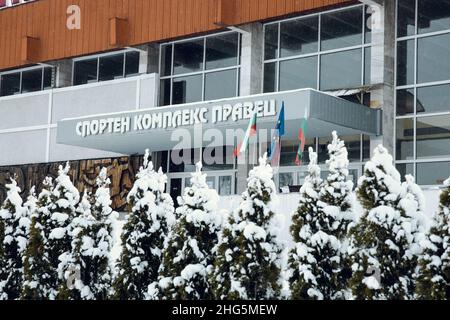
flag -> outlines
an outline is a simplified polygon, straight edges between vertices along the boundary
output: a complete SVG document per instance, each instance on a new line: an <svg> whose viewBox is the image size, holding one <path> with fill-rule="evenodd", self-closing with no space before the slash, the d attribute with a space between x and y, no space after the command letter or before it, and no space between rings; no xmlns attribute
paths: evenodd
<svg viewBox="0 0 450 320"><path fill-rule="evenodd" d="M298 138L300 142L296 157L295 163L298 167L302 164L303 160L303 154L305 147L306 142L307 122L307 115L305 111L305 117L302 121L300 129L299 128Z"/></svg>
<svg viewBox="0 0 450 320"><path fill-rule="evenodd" d="M281 137L284 136L285 132L285 127L284 104L284 100L281 107L275 129L272 139L270 151L270 155L271 165L274 168L279 168L281 149Z"/></svg>
<svg viewBox="0 0 450 320"><path fill-rule="evenodd" d="M237 157L241 154L246 152L249 142L250 137L256 135L257 131L257 114L256 109L255 111L250 119L250 121L244 138L242 142L238 144L237 148L234 151L234 156Z"/></svg>

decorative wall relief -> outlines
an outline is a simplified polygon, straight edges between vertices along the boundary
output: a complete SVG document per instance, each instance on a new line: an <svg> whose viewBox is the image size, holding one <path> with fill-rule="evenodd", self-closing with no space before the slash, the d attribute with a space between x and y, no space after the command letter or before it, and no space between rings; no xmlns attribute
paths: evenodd
<svg viewBox="0 0 450 320"><path fill-rule="evenodd" d="M134 156L130 157L126 157L90 160L82 160L70 161L71 169L69 173L74 184L81 193L87 190L90 192L95 192L96 186L96 179L102 167L106 167L111 181L111 196L114 209L120 211L126 211L126 197L133 184L135 175L142 163L142 156ZM59 165L64 165L64 162L55 163L35 164L15 166L0 167L0 199L2 203L6 196L6 185L11 177L15 177L19 186L22 191L22 198L26 198L32 186L36 186L37 193L42 189L42 182L46 176L56 177L58 172Z"/></svg>

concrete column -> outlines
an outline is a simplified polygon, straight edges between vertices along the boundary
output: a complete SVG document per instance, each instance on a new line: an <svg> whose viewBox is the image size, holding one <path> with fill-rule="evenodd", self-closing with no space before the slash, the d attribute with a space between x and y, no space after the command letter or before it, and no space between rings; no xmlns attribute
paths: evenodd
<svg viewBox="0 0 450 320"><path fill-rule="evenodd" d="M263 27L262 23L253 23L239 27L243 31L242 35L241 50L241 64L240 89L240 95L243 96L262 93L262 72L263 32Z"/></svg>
<svg viewBox="0 0 450 320"><path fill-rule="evenodd" d="M149 44L147 47L148 52L147 55L147 66L146 73L159 73L159 52L160 52L159 48L159 44Z"/></svg>
<svg viewBox="0 0 450 320"><path fill-rule="evenodd" d="M64 87L68 87L72 85L72 73L73 61L70 59L67 59L63 60L57 61L50 63L48 63L56 67L56 78L55 76L56 81L55 86L58 88Z"/></svg>
<svg viewBox="0 0 450 320"><path fill-rule="evenodd" d="M243 96L258 94L262 93L262 74L263 30L263 25L260 23L254 23L238 27L242 30L241 53L241 63L240 86L240 95ZM239 159L237 167L236 182L236 193L241 193L246 189L248 173L251 167L250 161L255 157L253 154L249 157L250 152L246 152L245 159ZM249 146L249 149L253 152L255 146Z"/></svg>
<svg viewBox="0 0 450 320"><path fill-rule="evenodd" d="M395 1L386 0L381 2L383 6L372 6L372 18L369 22L372 26L372 41L371 64L371 84L373 88L371 92L371 108L380 108L383 110L382 123L383 136L379 137L371 137L371 153L378 144L383 144L389 151L392 154L394 150L395 136L394 126L395 116L394 96L395 94L394 85L395 81L394 77L395 71Z"/></svg>

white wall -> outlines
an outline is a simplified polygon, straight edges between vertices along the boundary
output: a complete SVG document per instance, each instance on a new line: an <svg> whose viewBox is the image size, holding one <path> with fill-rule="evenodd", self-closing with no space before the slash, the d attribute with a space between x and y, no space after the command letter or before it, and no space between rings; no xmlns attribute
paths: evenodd
<svg viewBox="0 0 450 320"><path fill-rule="evenodd" d="M84 148L56 144L56 133L57 121L67 118L156 107L157 103L158 74L146 74L140 76L71 87L55 89L0 98L0 166L50 162L71 160L116 157L121 155L113 153Z"/></svg>

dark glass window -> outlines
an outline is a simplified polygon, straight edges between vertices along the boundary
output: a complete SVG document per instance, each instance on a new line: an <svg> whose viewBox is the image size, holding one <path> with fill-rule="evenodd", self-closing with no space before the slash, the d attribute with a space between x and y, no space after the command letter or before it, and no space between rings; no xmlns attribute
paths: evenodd
<svg viewBox="0 0 450 320"><path fill-rule="evenodd" d="M281 23L280 37L281 57L283 57L318 52L318 16L309 18L290 21Z"/></svg>
<svg viewBox="0 0 450 320"><path fill-rule="evenodd" d="M417 119L416 139L417 139L417 159L426 158L446 157L450 156L450 115L442 116L422 117Z"/></svg>
<svg viewBox="0 0 450 320"><path fill-rule="evenodd" d="M264 43L265 41L264 48L264 56L265 60L268 60L278 58L278 24L272 24L270 25L266 25L265 28Z"/></svg>
<svg viewBox="0 0 450 320"><path fill-rule="evenodd" d="M402 164L397 164L396 167L399 172L401 176L402 181L405 181L405 177L406 175L410 175L414 176L414 164L412 163L404 163Z"/></svg>
<svg viewBox="0 0 450 320"><path fill-rule="evenodd" d="M361 86L361 70L360 66L362 65L362 54L360 49L353 50L323 55L321 58L320 85L321 90L328 90L348 88Z"/></svg>
<svg viewBox="0 0 450 320"><path fill-rule="evenodd" d="M169 172L191 172L195 171L195 164L199 159L199 154L198 149L183 149L181 150L173 150L170 152L169 167ZM185 184L190 186L189 180L191 179L187 179L187 184Z"/></svg>
<svg viewBox="0 0 450 320"><path fill-rule="evenodd" d="M413 156L413 148L414 128L413 119L398 119L396 123L396 160L412 160Z"/></svg>
<svg viewBox="0 0 450 320"><path fill-rule="evenodd" d="M348 152L348 158L350 161L354 161L358 162L361 161L361 136L359 135L354 135L350 136L343 136L339 138L344 141Z"/></svg>
<svg viewBox="0 0 450 320"><path fill-rule="evenodd" d="M450 56L450 34L446 34L444 35L422 38L418 40L418 83L446 80L450 79Z"/></svg>
<svg viewBox="0 0 450 320"><path fill-rule="evenodd" d="M219 36L206 38L206 69L208 70L220 68L224 68L234 66L238 64L238 33L232 33L230 34L221 35Z"/></svg>
<svg viewBox="0 0 450 320"><path fill-rule="evenodd" d="M366 135L363 135L363 161L366 161L370 159L371 148L370 147L370 137Z"/></svg>
<svg viewBox="0 0 450 320"><path fill-rule="evenodd" d="M160 104L161 106L170 105L170 101L171 93L170 95L171 89L171 79L165 79L160 81Z"/></svg>
<svg viewBox="0 0 450 320"><path fill-rule="evenodd" d="M28 71L24 71L22 74L22 93L33 92L42 90L42 74L43 70L44 69L41 68L37 69Z"/></svg>
<svg viewBox="0 0 450 320"><path fill-rule="evenodd" d="M315 56L313 57L303 58L285 61L280 62L280 91L290 90L304 88L317 88L317 62L318 58Z"/></svg>
<svg viewBox="0 0 450 320"><path fill-rule="evenodd" d="M297 153L298 151L298 144L296 143L292 143L288 145L289 142L285 142L287 143L282 144L282 146L280 158L280 166L296 166L295 162ZM303 153L303 163L305 164L309 163L309 147L312 147L315 151L315 139L313 138L308 138L305 142L305 149Z"/></svg>
<svg viewBox="0 0 450 320"><path fill-rule="evenodd" d="M321 38L321 50L327 50L357 45L362 44L362 6L348 10L344 10L325 14L322 15Z"/></svg>
<svg viewBox="0 0 450 320"><path fill-rule="evenodd" d="M53 87L53 68L44 68L44 78L43 89L49 89Z"/></svg>
<svg viewBox="0 0 450 320"><path fill-rule="evenodd" d="M397 36L400 37L407 36L415 34L415 10L416 6L415 1L417 0L398 0L397 19ZM435 0L432 2L436 2Z"/></svg>
<svg viewBox="0 0 450 320"><path fill-rule="evenodd" d="M172 104L178 104L194 102L201 101L202 99L202 75L196 75L192 76L180 77L173 79L173 91Z"/></svg>
<svg viewBox="0 0 450 320"><path fill-rule="evenodd" d="M189 73L203 70L204 39L203 39L193 41L177 43L174 46L174 67L173 73L178 74Z"/></svg>
<svg viewBox="0 0 450 320"><path fill-rule="evenodd" d="M168 151L163 151L159 153L160 157L160 165L164 173L167 173L168 169Z"/></svg>
<svg viewBox="0 0 450 320"><path fill-rule="evenodd" d="M94 57L94 59L75 61L74 66L74 85L80 85L98 81L97 80L97 73L98 59Z"/></svg>
<svg viewBox="0 0 450 320"><path fill-rule="evenodd" d="M264 64L264 87L263 89L264 93L274 92L276 91L277 75L277 65L274 61L273 63L268 63Z"/></svg>
<svg viewBox="0 0 450 320"><path fill-rule="evenodd" d="M450 162L435 162L431 163L417 163L417 183L420 185L442 185L445 180L450 176Z"/></svg>
<svg viewBox="0 0 450 320"><path fill-rule="evenodd" d="M414 89L405 89L403 90L398 90L397 93L397 103L396 101L397 110L396 112L398 116L415 113L414 112Z"/></svg>
<svg viewBox="0 0 450 320"><path fill-rule="evenodd" d="M216 99L227 98L236 96L236 92L237 70L235 69L230 70L215 72L207 73L205 76L205 100L212 100Z"/></svg>
<svg viewBox="0 0 450 320"><path fill-rule="evenodd" d="M240 51L240 34L236 32L230 32L191 41L185 41L161 46L161 62L160 105L177 104L194 102L232 97L238 95L238 82ZM195 75L189 75L186 73L195 73ZM173 63L173 70L170 69Z"/></svg>
<svg viewBox="0 0 450 320"><path fill-rule="evenodd" d="M124 54L118 54L116 55L107 56L103 57L100 57L99 76L99 81L105 81L112 80L120 78L123 78L124 72Z"/></svg>
<svg viewBox="0 0 450 320"><path fill-rule="evenodd" d="M372 39L372 25L374 22L374 21L372 17L374 13L372 8L369 6L367 6L364 8L365 12L365 22L364 20L365 26L365 30L364 41L367 45L367 43L371 43Z"/></svg>
<svg viewBox="0 0 450 320"><path fill-rule="evenodd" d="M170 45L166 45L162 46L161 51L161 76L170 76L172 72L171 67L172 69L172 50L173 44L168 44Z"/></svg>
<svg viewBox="0 0 450 320"><path fill-rule="evenodd" d="M419 0L418 5L418 32L421 33L433 32L448 29L450 29L450 0Z"/></svg>
<svg viewBox="0 0 450 320"><path fill-rule="evenodd" d="M20 73L13 73L9 74L6 74L1 76L1 80L0 84L1 88L0 90L1 96L7 96L16 94L20 93L20 77L21 79Z"/></svg>
<svg viewBox="0 0 450 320"><path fill-rule="evenodd" d="M415 71L414 62L414 40L409 40L407 41L402 41L398 43L397 56L397 86L405 85L414 84L414 69Z"/></svg>
<svg viewBox="0 0 450 320"><path fill-rule="evenodd" d="M450 85L441 85L439 86L425 87L417 89L418 100L417 101L418 108L417 109L417 113L447 112L450 111Z"/></svg>
<svg viewBox="0 0 450 320"><path fill-rule="evenodd" d="M365 57L364 66L364 85L370 85L371 83L371 48L365 48L365 54L364 52Z"/></svg>
<svg viewBox="0 0 450 320"><path fill-rule="evenodd" d="M169 163L169 172L183 172L184 170L184 164L182 160L185 152L190 152L190 150L174 150L170 152Z"/></svg>
<svg viewBox="0 0 450 320"><path fill-rule="evenodd" d="M281 172L283 173L279 173L279 186L280 190L281 190L286 187L293 186L294 184L294 173L292 172Z"/></svg>
<svg viewBox="0 0 450 320"><path fill-rule="evenodd" d="M126 53L125 62L125 76L136 75L139 73L139 69L140 53L135 51L131 51Z"/></svg>
<svg viewBox="0 0 450 320"><path fill-rule="evenodd" d="M224 147L209 147L203 148L202 163L203 161L203 169L206 171L229 170L233 169L234 165L234 160L235 158L233 153L234 149L233 147L222 146Z"/></svg>
<svg viewBox="0 0 450 320"><path fill-rule="evenodd" d="M232 176L220 176L219 179L219 195L222 196L226 196L231 195L232 191Z"/></svg>
<svg viewBox="0 0 450 320"><path fill-rule="evenodd" d="M323 138L319 138L318 145L318 149L317 151L318 155L318 159L319 163L325 163L328 158L329 158L328 154L328 150L327 146L331 143L332 140L331 137L321 137Z"/></svg>

